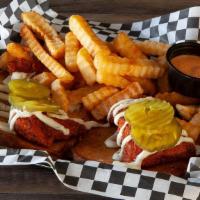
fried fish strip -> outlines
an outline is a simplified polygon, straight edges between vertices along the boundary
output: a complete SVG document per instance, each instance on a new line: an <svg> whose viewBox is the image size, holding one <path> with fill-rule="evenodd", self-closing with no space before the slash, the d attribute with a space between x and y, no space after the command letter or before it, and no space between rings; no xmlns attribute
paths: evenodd
<svg viewBox="0 0 200 200"><path fill-rule="evenodd" d="M21 36L26 42L29 47L35 56L51 71L54 75L65 83L69 83L73 80L73 76L59 63L52 57L46 52L37 40L29 28L25 25L24 24L21 28L20 32Z"/></svg>
<svg viewBox="0 0 200 200"><path fill-rule="evenodd" d="M91 110L100 103L107 98L120 90L116 89L118 88L112 87L104 87L100 88L100 89L93 92L82 98L82 102L84 106L87 110Z"/></svg>
<svg viewBox="0 0 200 200"><path fill-rule="evenodd" d="M171 45L159 42L148 40L146 40L142 42L141 41L137 41L136 44L139 49L145 54L148 55L160 56L165 55L167 51L170 46Z"/></svg>
<svg viewBox="0 0 200 200"><path fill-rule="evenodd" d="M176 109L181 117L186 120L190 120L198 111L200 111L199 107L194 105L185 105L177 104L176 107Z"/></svg>
<svg viewBox="0 0 200 200"><path fill-rule="evenodd" d="M145 55L143 53L138 47L134 41L130 38L129 38L127 34L123 32L120 32L114 39L112 43L112 45L116 52L118 52L121 56L126 57L130 59L136 59L140 58L143 59L147 59Z"/></svg>
<svg viewBox="0 0 200 200"><path fill-rule="evenodd" d="M99 51L103 51L109 53L110 53L110 51L107 45L99 38L96 35L90 27L86 20L81 16L77 15L72 15L69 19L69 27L70 29L78 39L82 45L82 46L86 48L89 53L94 57Z"/></svg>
<svg viewBox="0 0 200 200"><path fill-rule="evenodd" d="M71 72L77 72L78 70L77 61L76 63L77 58L77 54L81 46L80 43L76 37L72 32L68 32L65 36L65 60L66 68Z"/></svg>
<svg viewBox="0 0 200 200"><path fill-rule="evenodd" d="M165 93L160 93L156 94L156 98L157 98L168 101L170 103L173 105L179 104L186 105L196 104L200 103L200 99L196 98L192 98L192 97L185 96L176 92L163 92Z"/></svg>
<svg viewBox="0 0 200 200"><path fill-rule="evenodd" d="M30 12L23 12L21 15L21 17L24 23L34 31L38 35L44 40L49 51L51 55L55 58L59 58L63 56L64 54L64 50L65 46L64 43L59 36L54 28L46 21L44 17L43 17L39 14L33 11L28 11Z"/></svg>
<svg viewBox="0 0 200 200"><path fill-rule="evenodd" d="M69 107L69 101L67 93L66 94L65 89L62 85L59 79L56 79L56 80L52 82L51 87L52 95L52 99L66 112L68 111Z"/></svg>
<svg viewBox="0 0 200 200"><path fill-rule="evenodd" d="M81 48L78 53L77 56L77 62L78 68L80 72L82 75L82 76L88 85L93 85L96 81L96 72L95 68L93 64L93 60L89 53L88 52L85 48Z"/></svg>
<svg viewBox="0 0 200 200"><path fill-rule="evenodd" d="M160 77L164 72L164 70L156 65L149 65L145 60L141 61L140 59L134 61L127 58L122 58L118 56L114 55L107 55L101 52L97 54L94 59L94 65L97 70L100 70L108 74L120 75L122 76L126 75L131 76L146 78L150 78L154 79Z"/></svg>
<svg viewBox="0 0 200 200"><path fill-rule="evenodd" d="M94 118L98 120L102 119L107 116L108 112L112 105L121 100L129 98L136 98L140 97L143 93L143 90L139 83L135 82L133 82L124 89L121 91L120 91L109 97L96 106L92 111L92 114Z"/></svg>

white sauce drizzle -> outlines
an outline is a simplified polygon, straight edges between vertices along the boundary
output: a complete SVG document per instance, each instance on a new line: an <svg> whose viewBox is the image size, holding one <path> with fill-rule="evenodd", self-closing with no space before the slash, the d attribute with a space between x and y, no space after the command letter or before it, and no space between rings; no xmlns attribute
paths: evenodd
<svg viewBox="0 0 200 200"><path fill-rule="evenodd" d="M117 127L118 125L118 121L119 123L120 118L124 117L125 111L121 111L123 112L120 112L117 114L116 115L114 118L114 123Z"/></svg>
<svg viewBox="0 0 200 200"><path fill-rule="evenodd" d="M125 129L128 124L128 122L125 122L122 127L121 127L117 136L117 138L116 142L119 147L121 144L122 136Z"/></svg>
<svg viewBox="0 0 200 200"><path fill-rule="evenodd" d="M85 126L86 129L90 129L94 127L107 127L109 126L108 122L107 124L101 124L94 121L83 121L82 119L74 118L69 118L67 114L64 111L60 110L58 114L51 113L47 113L47 115L46 115L39 111L35 112L29 112L24 110L22 111L18 109L14 108L11 107L9 118L10 131L14 129L14 125L17 119L19 118L23 118L30 117L33 115L39 119L41 121L47 125L55 129L60 131L65 135L69 135L70 132L68 128L64 127L64 126L53 119L54 118L61 119L63 120L68 119L75 121ZM52 118L50 117L54 117Z"/></svg>
<svg viewBox="0 0 200 200"><path fill-rule="evenodd" d="M112 145L114 146L118 145L119 147L121 144L121 148L118 151L113 154L113 164L118 164L124 166L125 166L136 169L141 169L141 166L144 159L153 154L157 153L157 151L151 152L144 150L137 155L136 159L132 162L128 163L124 162L120 162L125 147L128 142L133 139L132 138L131 135L129 135L123 139L123 140L121 143L123 133L125 128L128 123L126 121L119 131L116 139L116 143ZM123 100L113 105L110 110L108 116L108 120L110 119L111 115L111 113L114 117L114 121L115 125L118 125L119 120L122 116L123 118L125 113L122 109L123 109L127 108L130 104L142 101L145 99L153 99L153 97L146 97L148 98L133 99L129 99ZM188 136L187 132L184 130L182 130L181 136L175 146L176 146L182 143L183 142L187 142L194 143L193 139L189 137ZM107 141L107 140L112 139L112 136L106 140L107 142L108 143L111 141ZM121 112L119 111L122 110Z"/></svg>
<svg viewBox="0 0 200 200"><path fill-rule="evenodd" d="M13 80L21 79L25 79L29 80L35 73L31 73L19 72L13 72L10 79Z"/></svg>
<svg viewBox="0 0 200 200"><path fill-rule="evenodd" d="M62 132L63 132L64 135L69 135L70 132L69 129L66 128L62 125L51 118L43 114L41 113L43 112L34 112L33 114L44 123L50 127L51 127Z"/></svg>
<svg viewBox="0 0 200 200"><path fill-rule="evenodd" d="M60 114L49 113L47 114L48 116L60 119L69 119L79 123L80 124L84 125L87 130L88 130L95 127L108 127L109 125L108 123L104 124L101 124L97 122L93 121L85 121L81 119L77 118L70 118L64 111L60 110L59 112Z"/></svg>
<svg viewBox="0 0 200 200"><path fill-rule="evenodd" d="M116 138L118 134L118 132L115 132L114 134L107 139L106 139L104 143L106 146L106 147L111 148L115 148L119 146L116 144Z"/></svg>

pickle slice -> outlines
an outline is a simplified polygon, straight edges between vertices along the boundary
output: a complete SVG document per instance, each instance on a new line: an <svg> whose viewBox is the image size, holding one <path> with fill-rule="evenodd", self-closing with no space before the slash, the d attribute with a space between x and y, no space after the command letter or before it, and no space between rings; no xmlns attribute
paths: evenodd
<svg viewBox="0 0 200 200"><path fill-rule="evenodd" d="M138 127L150 129L156 129L164 126L170 123L172 120L174 116L174 110L172 106L167 102L162 100L156 99L148 100L150 99L139 102L138 102L131 104L125 112L125 119L131 124Z"/></svg>
<svg viewBox="0 0 200 200"><path fill-rule="evenodd" d="M39 99L48 98L50 96L50 92L49 88L46 87L38 83L32 81L28 81L24 79L19 79L17 80L11 80L8 84L10 92L18 96L27 98L32 99Z"/></svg>
<svg viewBox="0 0 200 200"><path fill-rule="evenodd" d="M131 130L131 135L134 141L137 145L143 149L151 152L156 151L160 151L174 146L180 138L182 129L176 120L177 119L173 119L171 123L159 129L144 129L140 127L134 126L133 126Z"/></svg>
<svg viewBox="0 0 200 200"><path fill-rule="evenodd" d="M9 96L9 100L10 104L19 109L24 110L31 112L37 111L46 112L56 112L61 108L58 105L54 104L50 101L46 99L33 100L29 100L15 95L14 94L10 94Z"/></svg>

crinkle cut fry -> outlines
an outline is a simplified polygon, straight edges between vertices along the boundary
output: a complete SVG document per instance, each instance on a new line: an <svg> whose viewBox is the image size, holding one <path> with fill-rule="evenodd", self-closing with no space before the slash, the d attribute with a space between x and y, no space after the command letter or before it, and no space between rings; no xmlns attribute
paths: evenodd
<svg viewBox="0 0 200 200"><path fill-rule="evenodd" d="M149 55L160 56L165 55L167 51L170 46L171 45L159 42L148 40L146 40L142 42L141 41L137 41L136 44L144 54Z"/></svg>
<svg viewBox="0 0 200 200"><path fill-rule="evenodd" d="M160 99L163 100L167 101L173 105L179 104L186 105L198 104L200 103L200 99L198 98L194 98L182 95L182 94L175 92L165 92L163 93L157 93L155 97Z"/></svg>
<svg viewBox="0 0 200 200"><path fill-rule="evenodd" d="M104 42L99 38L96 35L90 27L86 20L81 16L77 15L72 15L69 19L69 27L70 29L78 39L82 45L82 46L86 48L89 53L94 57L99 51L103 51L109 53L110 53L110 51L108 47L105 42Z"/></svg>
<svg viewBox="0 0 200 200"><path fill-rule="evenodd" d="M63 56L64 54L64 47L65 47L64 43L59 36L54 28L39 14L33 11L29 11L31 12L23 12L21 16L22 19L24 23L32 29L38 35L44 40L49 51L51 55L55 58L59 58Z"/></svg>
<svg viewBox="0 0 200 200"><path fill-rule="evenodd" d="M156 65L149 65L145 62L147 61L136 60L134 61L127 59L129 58L122 58L118 56L114 55L107 55L101 52L97 54L94 59L94 65L97 70L100 70L108 74L112 74L124 76L125 75L139 77L146 78L150 78L154 79L160 77L164 73L164 69L161 68Z"/></svg>
<svg viewBox="0 0 200 200"><path fill-rule="evenodd" d="M79 50L81 47L80 43L76 37L72 32L68 32L65 36L65 60L66 68L71 72L77 72L78 70L77 61L76 63L77 55L77 54Z"/></svg>
<svg viewBox="0 0 200 200"><path fill-rule="evenodd" d="M82 102L84 106L87 110L91 110L105 99L117 92L120 91L117 88L113 87L104 87L100 88L100 89L93 92L82 98Z"/></svg>
<svg viewBox="0 0 200 200"><path fill-rule="evenodd" d="M90 55L87 50L84 47L80 49L77 55L77 64L80 72L82 76L88 85L93 85L96 81L96 71L94 66L92 57Z"/></svg>
<svg viewBox="0 0 200 200"><path fill-rule="evenodd" d="M129 84L131 83L128 80L121 76L117 75L110 74L108 73L103 72L105 71L98 70L96 76L96 81L101 84L104 84L108 86L112 86L120 88L124 88Z"/></svg>
<svg viewBox="0 0 200 200"><path fill-rule="evenodd" d="M57 79L53 81L51 85L52 97L53 100L66 112L68 111L69 107L69 101L68 96L65 90L65 89L61 83L59 79Z"/></svg>
<svg viewBox="0 0 200 200"><path fill-rule="evenodd" d="M143 95L143 90L139 83L137 82L133 82L124 89L122 91L118 92L111 96L106 99L99 104L92 110L92 114L94 118L98 120L102 119L107 116L108 113L111 106L121 100L129 98L137 98Z"/></svg>
<svg viewBox="0 0 200 200"><path fill-rule="evenodd" d="M48 69L58 78L63 82L65 83L69 83L73 80L73 76L59 63L52 57L46 52L37 40L29 28L25 25L24 24L21 28L21 29L20 33L22 37L26 42L29 47L33 53Z"/></svg>
<svg viewBox="0 0 200 200"><path fill-rule="evenodd" d="M136 59L140 58L143 59L147 59L145 55L143 53L138 47L134 41L130 38L129 38L127 34L123 32L120 32L114 39L112 43L113 47L114 48L116 52L118 52L121 56L126 57L130 59Z"/></svg>

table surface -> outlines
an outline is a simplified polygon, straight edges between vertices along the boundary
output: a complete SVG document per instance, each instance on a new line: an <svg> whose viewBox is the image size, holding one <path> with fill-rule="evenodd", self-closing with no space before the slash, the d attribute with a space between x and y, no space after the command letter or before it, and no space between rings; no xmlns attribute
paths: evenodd
<svg viewBox="0 0 200 200"><path fill-rule="evenodd" d="M141 20L161 15L184 8L200 5L199 0L124 0L55 0L50 0L50 6L58 12L67 16L74 14L80 14L90 19L105 22L129 22ZM1 167L0 168L0 199L4 199L9 200L13 199L28 200L53 200L57 199L61 200L66 199L72 199L76 200L81 199L93 199L97 200L110 198L107 198L74 191L63 186L57 179L51 170L41 168L34 166L9 166ZM0 0L0 7L6 6L11 0Z"/></svg>

